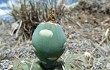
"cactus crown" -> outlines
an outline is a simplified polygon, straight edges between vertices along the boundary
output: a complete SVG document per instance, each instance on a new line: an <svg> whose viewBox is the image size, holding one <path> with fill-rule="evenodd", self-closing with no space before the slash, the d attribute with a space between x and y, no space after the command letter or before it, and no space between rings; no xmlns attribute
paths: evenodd
<svg viewBox="0 0 110 70"><path fill-rule="evenodd" d="M57 15L54 10L52 6L51 7L49 13L47 20L48 21L55 23L56 23L56 17Z"/></svg>

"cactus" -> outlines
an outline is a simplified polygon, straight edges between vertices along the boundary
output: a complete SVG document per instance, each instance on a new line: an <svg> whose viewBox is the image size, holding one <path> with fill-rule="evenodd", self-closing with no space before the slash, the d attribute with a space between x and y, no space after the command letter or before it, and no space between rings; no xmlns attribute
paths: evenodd
<svg viewBox="0 0 110 70"><path fill-rule="evenodd" d="M34 69L31 70L37 69L36 70L42 69L45 70L62 70L62 65L57 62L57 60L63 53L65 49L66 38L63 30L61 25L59 25L59 21L61 17L59 15L62 10L63 9L59 9L63 6L59 5L57 6L59 6L58 10L54 11L56 9L52 9L55 7L53 5L50 9L49 7L50 11L48 11L47 6L46 4L46 8L42 9L41 10L41 6L42 6L44 5L38 6L36 8L36 2L35 4L30 2L29 1L29 6L31 6L31 9L29 9L26 3L22 4L21 5L20 9L21 11L17 13L20 13L20 18L18 15L18 20L19 18L24 19L21 21L25 24L22 24L21 30L22 30L24 35L22 36L27 38L25 39L27 40L28 38L31 39L31 34L32 36L32 43L35 49L35 52L38 57L40 60L41 64L37 63L33 64L37 66L33 67ZM27 70L31 68L31 65L27 63L26 64L22 64L21 62L20 66L21 64L20 68L24 68L22 69ZM62 4L62 0L58 3L61 4ZM15 13L15 11L11 13L14 15ZM34 19L34 13L36 17ZM24 0L25 3L26 0ZM34 24L33 22L34 20ZM37 25L37 29L36 27ZM23 16L24 15L26 16ZM16 16L15 17L16 19ZM19 65L18 66L19 68Z"/></svg>
<svg viewBox="0 0 110 70"><path fill-rule="evenodd" d="M64 53L65 47L66 38L62 28L59 24L48 22L42 22L42 23L38 25L33 34L32 39L33 46L35 47L36 51L36 53L39 59L43 62L52 65L50 64L54 62L62 55L63 51Z"/></svg>
<svg viewBox="0 0 110 70"><path fill-rule="evenodd" d="M40 65L40 61L39 63L38 59L31 59L33 60L25 59L27 60L19 59L15 59L13 63L13 70L43 70L41 66ZM37 61L36 62L36 60L37 60Z"/></svg>
<svg viewBox="0 0 110 70"><path fill-rule="evenodd" d="M57 67L61 66L61 63L59 66L57 61L57 60L63 53L65 49L66 38L63 30L61 25L58 24L60 23L56 23L58 18L57 19L58 14L54 11L53 7L51 7L47 18L46 22L43 22L38 25L34 32L32 36L32 43L35 49L36 49L35 52L39 59L41 60L42 64L44 67L45 68L48 70L48 69L50 70L51 68L53 69ZM56 66L57 64L58 66Z"/></svg>

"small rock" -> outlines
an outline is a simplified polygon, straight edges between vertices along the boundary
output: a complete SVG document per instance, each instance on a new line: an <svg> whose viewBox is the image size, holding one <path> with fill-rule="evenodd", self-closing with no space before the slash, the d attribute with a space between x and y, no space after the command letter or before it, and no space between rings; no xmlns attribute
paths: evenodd
<svg viewBox="0 0 110 70"><path fill-rule="evenodd" d="M86 23L88 23L88 20L83 21Z"/></svg>
<svg viewBox="0 0 110 70"><path fill-rule="evenodd" d="M71 28L73 27L69 26L67 27Z"/></svg>
<svg viewBox="0 0 110 70"><path fill-rule="evenodd" d="M110 63L107 63L106 68L109 69L110 69Z"/></svg>
<svg viewBox="0 0 110 70"><path fill-rule="evenodd" d="M9 65L8 68L8 70L9 70L13 68L13 65Z"/></svg>

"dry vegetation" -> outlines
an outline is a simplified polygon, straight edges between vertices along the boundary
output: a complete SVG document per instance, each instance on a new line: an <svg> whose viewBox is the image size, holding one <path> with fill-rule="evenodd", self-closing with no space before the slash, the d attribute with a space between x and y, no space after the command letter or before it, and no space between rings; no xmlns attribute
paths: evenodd
<svg viewBox="0 0 110 70"><path fill-rule="evenodd" d="M12 30L13 30L11 34L14 35L12 34L16 34L16 38L22 37L22 39L26 41L27 40L31 40L31 36L32 36L34 30L37 26L39 24L42 22L46 22L50 20L52 16L51 13L53 14L55 11L56 16L55 17L56 22L60 23L61 15L62 17L63 9L61 5L63 4L58 5L57 9L53 12L48 11L51 10L51 7L54 7L49 5L51 3L47 4L46 3L41 1L37 1L33 2L24 0L20 0L20 2L19 6L13 5L13 4L12 2L12 6L10 6L12 10L13 11L9 14L13 16L16 22L14 22L16 23L12 25Z"/></svg>
<svg viewBox="0 0 110 70"><path fill-rule="evenodd" d="M23 40L29 40L30 39L31 41L31 37L34 30L39 23L43 22L47 19L48 15L49 9L45 3L41 2L33 2L24 0L20 0L20 6L12 5L11 9L12 7L12 12L9 14L12 15L14 17L15 21L19 21L20 22L21 20L21 24L17 22L15 23L18 23L19 27L20 28L16 28L18 29L16 30L14 30L15 32L12 32L16 34L16 32L18 35L17 34L17 39L18 38L21 36ZM20 32L18 33L17 32L17 31L18 30L18 32ZM28 1L28 5L27 3Z"/></svg>

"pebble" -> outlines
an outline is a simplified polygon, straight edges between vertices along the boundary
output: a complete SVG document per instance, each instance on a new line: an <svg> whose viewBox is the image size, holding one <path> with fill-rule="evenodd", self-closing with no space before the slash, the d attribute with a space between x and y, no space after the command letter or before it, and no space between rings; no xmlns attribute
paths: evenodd
<svg viewBox="0 0 110 70"><path fill-rule="evenodd" d="M110 63L107 63L106 68L110 70Z"/></svg>

